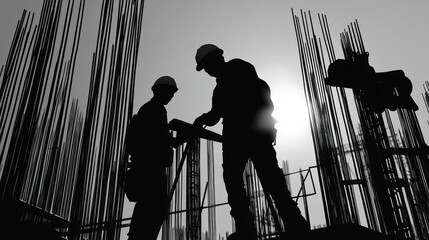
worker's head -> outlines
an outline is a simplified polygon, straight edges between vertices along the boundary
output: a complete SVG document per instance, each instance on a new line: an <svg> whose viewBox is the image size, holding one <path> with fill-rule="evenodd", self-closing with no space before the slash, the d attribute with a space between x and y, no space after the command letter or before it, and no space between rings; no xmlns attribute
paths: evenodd
<svg viewBox="0 0 429 240"><path fill-rule="evenodd" d="M153 86L152 85L152 90L154 94L154 97L161 101L164 105L168 104L171 100L177 90L178 90L177 85L175 81L172 77L168 76L162 76L156 80Z"/></svg>
<svg viewBox="0 0 429 240"><path fill-rule="evenodd" d="M216 46L217 45L210 44L207 44L203 45L198 49L195 57L197 65L196 70L200 72L203 68L210 76L217 77L221 68L225 62L222 53L223 55L223 50Z"/></svg>

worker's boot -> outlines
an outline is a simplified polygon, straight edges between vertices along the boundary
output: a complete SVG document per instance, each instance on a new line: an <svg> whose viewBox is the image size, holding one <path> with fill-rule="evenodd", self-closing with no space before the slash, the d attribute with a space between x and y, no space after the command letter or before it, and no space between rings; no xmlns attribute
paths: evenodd
<svg viewBox="0 0 429 240"><path fill-rule="evenodd" d="M244 214L233 218L235 219L236 230L235 232L228 236L227 240L256 240L257 238L257 232L253 222L253 217L249 212L248 214Z"/></svg>
<svg viewBox="0 0 429 240"><path fill-rule="evenodd" d="M310 232L310 226L308 222L300 215L293 221L291 221L286 224L285 223L286 229L286 236L288 240L306 240L309 238Z"/></svg>
<svg viewBox="0 0 429 240"><path fill-rule="evenodd" d="M286 231L286 236L288 240L304 240L308 238L311 229L309 224L306 219L302 216L300 211L295 201L289 199L282 204L277 206L278 208L279 214L283 221Z"/></svg>

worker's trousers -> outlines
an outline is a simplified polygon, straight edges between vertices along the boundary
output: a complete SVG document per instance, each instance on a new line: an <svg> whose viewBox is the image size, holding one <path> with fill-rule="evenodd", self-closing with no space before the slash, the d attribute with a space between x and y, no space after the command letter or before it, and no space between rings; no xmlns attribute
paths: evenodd
<svg viewBox="0 0 429 240"><path fill-rule="evenodd" d="M147 179L141 183L141 191L144 192L142 199L138 201L135 205L131 221L130 228L128 235L130 240L141 239L156 240L163 222L166 216L168 210L167 181L165 174L160 176L152 176L151 179Z"/></svg>
<svg viewBox="0 0 429 240"><path fill-rule="evenodd" d="M294 225L293 221L302 219L299 209L296 204L292 199L286 184L285 176L278 166L275 149L270 141L263 138L257 138L244 139L241 141L234 141L234 139L229 139L226 135L223 147L223 176L228 196L228 201L231 208L231 214L234 218L236 226L237 232L244 231L254 231L253 217L249 210L249 201L244 187L243 172L249 157L253 164L263 188L273 199L286 228Z"/></svg>

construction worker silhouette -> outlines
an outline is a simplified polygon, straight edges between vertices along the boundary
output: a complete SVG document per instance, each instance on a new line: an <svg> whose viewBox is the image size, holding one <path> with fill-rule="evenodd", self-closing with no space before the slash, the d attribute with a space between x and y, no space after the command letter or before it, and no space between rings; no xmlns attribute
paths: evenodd
<svg viewBox="0 0 429 240"><path fill-rule="evenodd" d="M223 121L223 176L228 196L228 201L231 208L231 214L235 221L236 232L229 236L227 240L238 239L256 239L257 234L254 224L254 217L249 210L249 201L244 187L243 172L249 157L256 170L263 188L273 199L286 228L288 239L298 239L309 231L309 224L302 216L296 203L292 199L283 174L277 163L276 152L273 146L276 137L275 120L271 115L274 108L270 95L270 89L266 82L259 78L253 65L240 59L235 59L225 62L223 55L223 50L212 44L205 44L198 49L195 56L197 65L196 70L199 71L203 69L211 76L216 78L216 85L213 92L211 110L195 119L194 126L212 126L218 123L221 117Z"/></svg>
<svg viewBox="0 0 429 240"><path fill-rule="evenodd" d="M131 147L131 167L133 184L140 194L132 200L136 202L131 221L130 229L128 234L129 240L140 239L156 240L163 221L166 216L168 209L167 183L166 168L171 166L173 158L173 151L171 147L173 139L168 129L167 112L164 106L168 104L178 89L175 81L172 77L164 76L156 80L152 88L153 96L151 100L142 106L134 117L136 126L133 130L134 142L130 144L136 147Z"/></svg>

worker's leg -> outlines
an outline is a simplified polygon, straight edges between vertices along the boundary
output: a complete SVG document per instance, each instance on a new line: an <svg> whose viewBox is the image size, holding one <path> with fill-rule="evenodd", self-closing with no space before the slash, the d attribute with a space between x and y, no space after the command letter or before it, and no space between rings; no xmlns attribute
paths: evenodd
<svg viewBox="0 0 429 240"><path fill-rule="evenodd" d="M300 234L300 232L309 230L309 225L302 216L300 210L295 202L291 197L289 189L287 188L285 176L278 166L275 149L274 148L269 141L261 142L258 141L252 148L252 160L264 190L268 192L274 200L277 209L287 231L288 235L296 236Z"/></svg>
<svg viewBox="0 0 429 240"><path fill-rule="evenodd" d="M151 186L141 190L147 193L142 201L136 203L133 213L131 221L130 229L128 234L129 240L140 239L156 240L163 222L165 218L168 207L166 189L166 181L162 180L158 180L162 182L153 182Z"/></svg>
<svg viewBox="0 0 429 240"><path fill-rule="evenodd" d="M236 229L236 233L237 239L256 239L256 231L254 224L253 216L249 210L249 200L244 187L243 172L248 159L245 154L234 151L224 147L223 155L224 159L223 164L223 176L227 193L228 193L228 201L231 208L231 214L235 221Z"/></svg>

